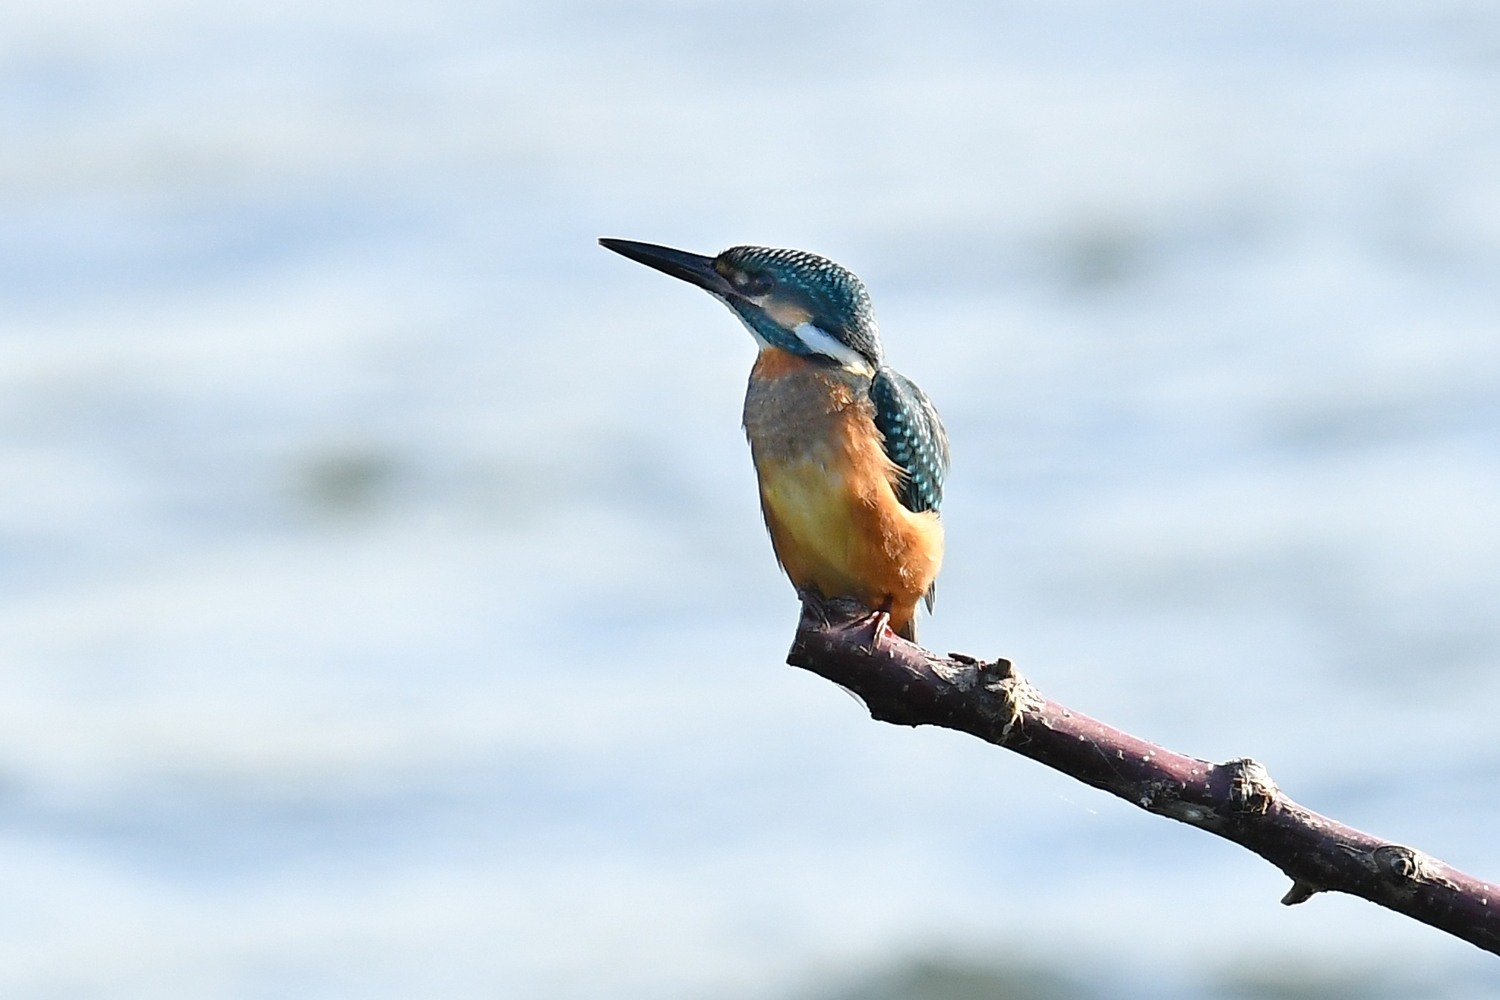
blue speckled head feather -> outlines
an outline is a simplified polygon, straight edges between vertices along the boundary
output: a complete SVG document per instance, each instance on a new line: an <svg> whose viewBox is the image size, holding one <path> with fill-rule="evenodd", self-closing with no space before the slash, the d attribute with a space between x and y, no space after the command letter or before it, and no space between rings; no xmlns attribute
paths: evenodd
<svg viewBox="0 0 1500 1000"><path fill-rule="evenodd" d="M713 266L743 294L755 298L770 296L785 304L806 309L810 323L857 353L874 368L881 364L882 352L870 297L863 283L851 271L824 257L804 251L754 246L737 246L720 253ZM782 331L769 331L768 341L803 354L806 350L785 343ZM755 325L758 333L766 333L752 317L745 320Z"/></svg>

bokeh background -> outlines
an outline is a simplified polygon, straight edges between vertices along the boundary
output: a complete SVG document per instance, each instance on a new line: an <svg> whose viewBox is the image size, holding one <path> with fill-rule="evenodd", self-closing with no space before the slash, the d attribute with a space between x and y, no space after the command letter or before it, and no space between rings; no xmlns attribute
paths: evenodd
<svg viewBox="0 0 1500 1000"><path fill-rule="evenodd" d="M1280 907L1286 879L1256 858L954 733L876 726L837 688L782 665L797 609L765 541L737 416L752 342L710 298L597 248L603 234L713 251L742 241L805 247L849 264L871 285L891 359L939 402L956 452L945 511L951 549L928 645L1012 658L1052 697L1166 745L1210 759L1256 755L1300 802L1494 879L1500 871L1500 140L1500 7L1484 0L817 3L182 0L11 0L0 44L0 995L17 998L787 998L1500 996L1492 956L1347 897Z"/></svg>

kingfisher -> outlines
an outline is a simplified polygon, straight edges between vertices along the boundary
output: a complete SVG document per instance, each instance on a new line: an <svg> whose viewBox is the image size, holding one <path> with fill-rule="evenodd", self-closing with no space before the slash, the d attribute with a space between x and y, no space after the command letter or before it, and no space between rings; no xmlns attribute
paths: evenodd
<svg viewBox="0 0 1500 1000"><path fill-rule="evenodd" d="M823 598L850 598L874 613L885 613L895 634L915 642L917 605L931 607L944 549L939 510L950 457L946 433L932 402L912 381L885 365L870 297L863 283L851 271L823 257L799 250L737 245L712 257L647 243L607 238L598 241L607 249L702 288L731 309L759 345L744 403L743 422L757 476L762 512L778 562L799 592L811 591Z"/></svg>

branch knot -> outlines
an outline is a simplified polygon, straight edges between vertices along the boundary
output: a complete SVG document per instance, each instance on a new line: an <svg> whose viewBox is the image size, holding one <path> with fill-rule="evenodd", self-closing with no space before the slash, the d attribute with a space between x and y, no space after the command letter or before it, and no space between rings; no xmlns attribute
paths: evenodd
<svg viewBox="0 0 1500 1000"><path fill-rule="evenodd" d="M981 682L985 690L999 697L1001 705L1000 714L1004 720L999 735L999 741L1004 744L1014 732L1020 732L1024 718L1028 715L1035 716L1046 703L1040 692L1006 660L1002 659L991 663L980 664Z"/></svg>
<svg viewBox="0 0 1500 1000"><path fill-rule="evenodd" d="M1279 789L1264 765L1249 757L1233 760L1220 765L1215 769L1225 771L1228 775L1229 805L1236 814L1255 816L1264 815L1269 811L1279 794Z"/></svg>
<svg viewBox="0 0 1500 1000"><path fill-rule="evenodd" d="M1436 860L1420 851L1400 844L1387 844L1376 848L1369 855L1369 862L1376 872L1394 882L1405 884L1407 888L1413 889L1422 884L1438 884L1453 888L1457 886L1443 876Z"/></svg>

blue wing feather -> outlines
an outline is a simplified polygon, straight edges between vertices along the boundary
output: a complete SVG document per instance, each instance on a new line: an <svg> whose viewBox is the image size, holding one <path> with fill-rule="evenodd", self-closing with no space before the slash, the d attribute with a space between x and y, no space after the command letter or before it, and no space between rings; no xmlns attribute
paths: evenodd
<svg viewBox="0 0 1500 1000"><path fill-rule="evenodd" d="M913 512L938 511L941 504L943 483L949 467L949 449L946 434L935 408L925 394L911 381L892 369L881 366L873 376L869 391L874 407L874 421L884 440L884 448L889 458L905 473L896 493L902 504Z"/></svg>

